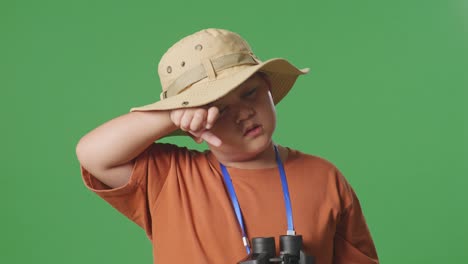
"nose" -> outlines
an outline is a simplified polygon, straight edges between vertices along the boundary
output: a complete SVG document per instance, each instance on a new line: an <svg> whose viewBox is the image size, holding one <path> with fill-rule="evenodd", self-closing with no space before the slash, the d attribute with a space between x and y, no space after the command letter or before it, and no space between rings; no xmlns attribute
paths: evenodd
<svg viewBox="0 0 468 264"><path fill-rule="evenodd" d="M238 105L236 113L236 123L239 124L239 123L252 117L256 113L254 109L254 108L247 104L241 104L243 105Z"/></svg>

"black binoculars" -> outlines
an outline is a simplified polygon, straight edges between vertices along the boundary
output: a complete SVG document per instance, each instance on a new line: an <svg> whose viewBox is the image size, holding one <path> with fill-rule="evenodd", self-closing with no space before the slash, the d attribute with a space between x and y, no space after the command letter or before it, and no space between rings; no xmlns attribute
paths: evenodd
<svg viewBox="0 0 468 264"><path fill-rule="evenodd" d="M315 257L307 255L302 251L302 235L284 235L280 237L280 255L276 257L275 241L273 237L265 237L267 238L260 237L252 239L252 252L243 260L237 263L240 264L268 264L272 263L289 264L315 264Z"/></svg>

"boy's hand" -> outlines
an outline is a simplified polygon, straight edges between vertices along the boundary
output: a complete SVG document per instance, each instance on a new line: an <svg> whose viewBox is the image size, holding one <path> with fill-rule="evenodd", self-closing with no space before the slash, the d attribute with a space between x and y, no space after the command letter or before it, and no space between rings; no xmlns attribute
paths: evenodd
<svg viewBox="0 0 468 264"><path fill-rule="evenodd" d="M222 143L220 139L212 133L209 129L212 128L219 116L219 111L217 107L213 106L207 109L203 108L191 108L175 109L170 112L170 117L173 123L182 130L190 133L193 137L196 142L200 143L204 140L210 144L219 147Z"/></svg>

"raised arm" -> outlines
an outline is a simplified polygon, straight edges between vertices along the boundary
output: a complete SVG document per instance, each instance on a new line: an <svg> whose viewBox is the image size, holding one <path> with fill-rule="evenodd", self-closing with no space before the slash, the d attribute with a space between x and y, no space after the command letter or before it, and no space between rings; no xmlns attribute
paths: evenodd
<svg viewBox="0 0 468 264"><path fill-rule="evenodd" d="M176 125L170 120L169 111L152 111L150 112L131 112L113 119L99 126L81 138L76 147L76 151L77 157L81 165L102 182L113 188L119 187L126 184L131 175L133 167L133 159L155 141L164 136L177 129Z"/></svg>
<svg viewBox="0 0 468 264"><path fill-rule="evenodd" d="M197 142L204 140L216 145L221 143L207 128L211 127L218 117L218 112L217 108L213 107L207 110L203 108L192 108L167 111L131 112L113 119L99 126L81 138L76 147L76 151L77 157L81 165L88 170L91 174L110 187L115 188L125 185L130 178L133 169L134 159L152 143L162 137L180 128L191 133Z"/></svg>

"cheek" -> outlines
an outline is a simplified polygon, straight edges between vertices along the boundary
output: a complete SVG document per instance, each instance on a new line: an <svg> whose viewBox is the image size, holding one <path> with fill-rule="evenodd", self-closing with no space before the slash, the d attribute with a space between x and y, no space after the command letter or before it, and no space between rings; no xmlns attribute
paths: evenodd
<svg viewBox="0 0 468 264"><path fill-rule="evenodd" d="M270 130L273 131L276 127L276 115L274 114L275 113L270 111L270 112L267 113L265 117L266 123Z"/></svg>
<svg viewBox="0 0 468 264"><path fill-rule="evenodd" d="M230 125L230 122L228 122L227 118L220 118L222 119L218 119L215 124L212 128L211 130L215 135L219 136L223 136L228 135L231 131L232 133L233 129Z"/></svg>
<svg viewBox="0 0 468 264"><path fill-rule="evenodd" d="M262 119L264 119L267 123L272 125L275 126L276 122L276 112L275 107L272 101L268 100L264 100L266 101L263 101L261 107L258 109L261 109L261 113Z"/></svg>

